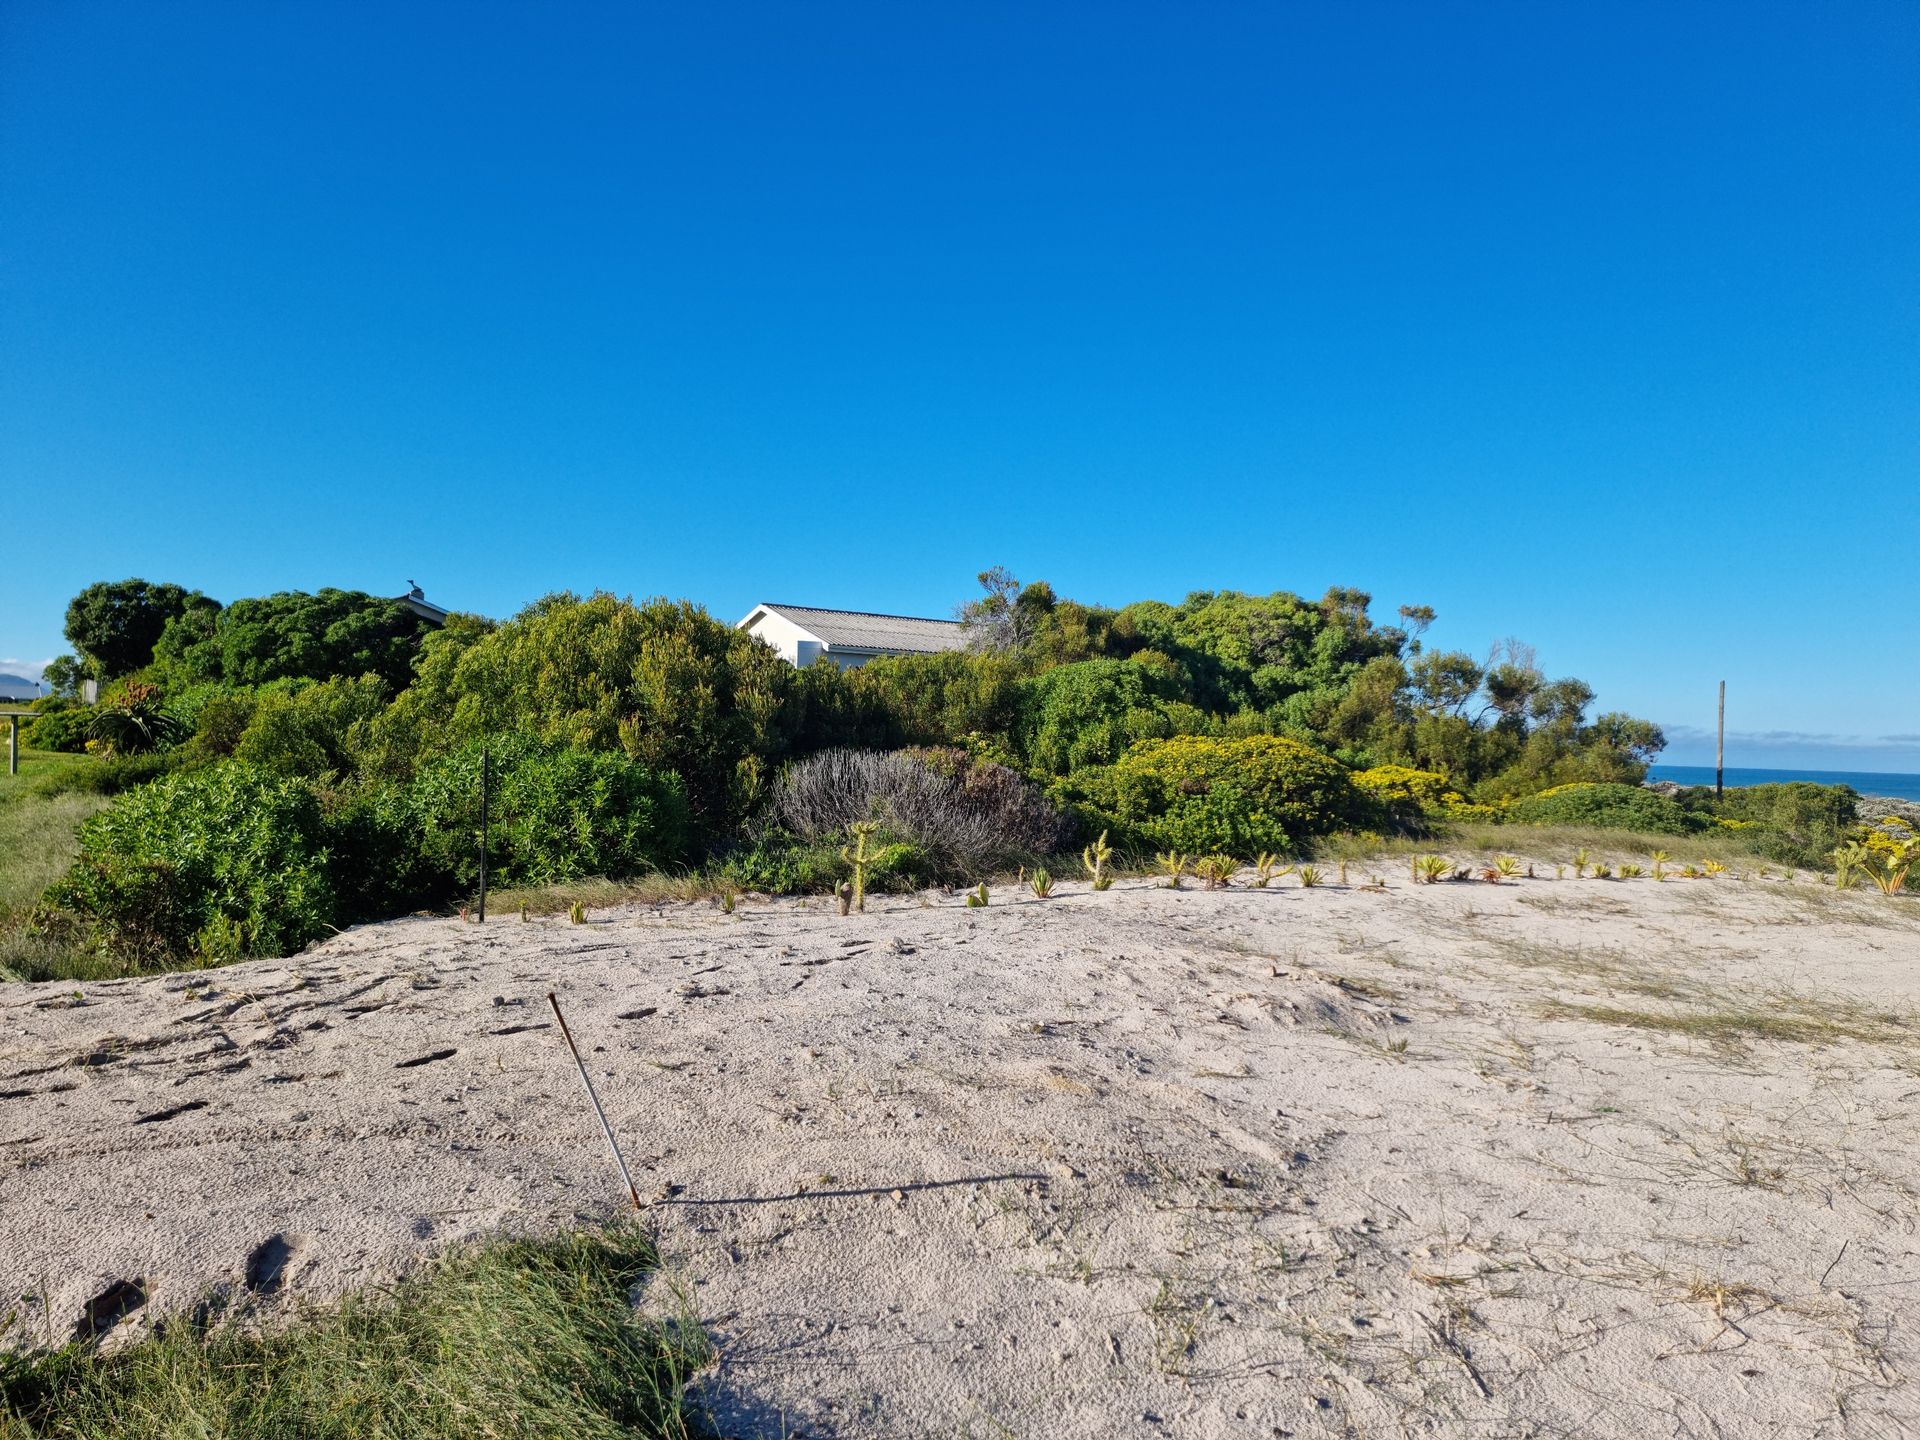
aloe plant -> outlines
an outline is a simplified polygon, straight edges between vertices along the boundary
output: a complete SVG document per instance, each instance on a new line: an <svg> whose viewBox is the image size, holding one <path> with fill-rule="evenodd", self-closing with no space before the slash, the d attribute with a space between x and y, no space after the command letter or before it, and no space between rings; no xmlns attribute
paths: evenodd
<svg viewBox="0 0 1920 1440"><path fill-rule="evenodd" d="M1592 862L1588 851L1583 847L1576 850L1572 858L1573 867L1575 878L1583 878L1587 866Z"/></svg>
<svg viewBox="0 0 1920 1440"><path fill-rule="evenodd" d="M1044 868L1036 868L1029 880L1029 884L1036 898L1044 900L1052 896L1053 880L1049 872Z"/></svg>
<svg viewBox="0 0 1920 1440"><path fill-rule="evenodd" d="M1312 888L1322 883L1323 876L1318 867L1310 864L1303 864L1297 868L1296 874L1303 888Z"/></svg>
<svg viewBox="0 0 1920 1440"><path fill-rule="evenodd" d="M1292 873L1293 866L1280 867L1279 857L1269 852L1262 852L1255 859L1255 876L1252 883L1255 888L1265 888L1274 879Z"/></svg>
<svg viewBox="0 0 1920 1440"><path fill-rule="evenodd" d="M1211 890L1230 886L1231 878L1238 870L1238 863L1229 856L1216 854L1194 861L1193 872L1204 881L1206 889Z"/></svg>
<svg viewBox="0 0 1920 1440"><path fill-rule="evenodd" d="M1453 862L1447 857L1438 855L1421 855L1414 858L1412 868L1416 883L1432 884L1437 882L1451 871Z"/></svg>

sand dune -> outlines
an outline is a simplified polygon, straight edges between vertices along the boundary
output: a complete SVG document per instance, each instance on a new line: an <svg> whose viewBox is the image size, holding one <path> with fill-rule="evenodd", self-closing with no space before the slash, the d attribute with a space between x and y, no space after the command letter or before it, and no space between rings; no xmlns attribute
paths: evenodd
<svg viewBox="0 0 1920 1440"><path fill-rule="evenodd" d="M292 960L121 983L0 990L0 1293L19 1297L16 1336L126 1335L215 1291L324 1296L389 1275L451 1240L608 1214L622 1193L543 998L556 989L656 1217L668 1265L641 1303L669 1308L679 1287L724 1354L703 1392L728 1434L881 1436L1900 1435L1920 1430L1910 1378L1920 1360L1920 906L1764 880L1408 884L1403 862L1381 862L1388 887L1173 892L1141 882L967 909L954 897L888 898L845 920L817 901L613 910L587 924L418 918L355 930Z"/></svg>

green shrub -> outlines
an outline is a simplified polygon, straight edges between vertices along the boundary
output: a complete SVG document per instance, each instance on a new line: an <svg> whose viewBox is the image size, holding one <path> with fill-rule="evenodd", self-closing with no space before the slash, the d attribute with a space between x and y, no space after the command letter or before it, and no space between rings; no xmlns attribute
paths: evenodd
<svg viewBox="0 0 1920 1440"><path fill-rule="evenodd" d="M1551 788L1515 801L1506 809L1506 818L1516 823L1630 830L1645 833L1684 835L1698 832L1705 825L1666 797L1639 786L1623 784L1574 784Z"/></svg>
<svg viewBox="0 0 1920 1440"><path fill-rule="evenodd" d="M194 758L182 749L170 751L88 759L53 772L35 783L35 792L45 796L68 794L118 795L166 775L189 767Z"/></svg>
<svg viewBox="0 0 1920 1440"><path fill-rule="evenodd" d="M1742 836L1747 847L1782 864L1823 869L1832 850L1846 839L1856 823L1857 793L1847 786L1823 786L1806 781L1729 788L1716 803L1702 786L1707 806L1715 816L1752 828Z"/></svg>
<svg viewBox="0 0 1920 1440"><path fill-rule="evenodd" d="M703 839L720 838L758 799L761 785L787 753L801 717L785 703L798 675L770 647L688 603L656 600L641 604L600 593L584 600L568 595L548 596L498 628L452 623L425 641L414 682L382 716L370 737L369 767L402 779L422 760L490 733L523 734L546 746L621 753L656 774L679 774Z"/></svg>
<svg viewBox="0 0 1920 1440"><path fill-rule="evenodd" d="M740 888L772 894L813 894L831 891L844 874L845 866L840 856L840 841L829 839L806 841L785 832L772 832L761 837L751 846L736 852L722 863L722 873Z"/></svg>
<svg viewBox="0 0 1920 1440"><path fill-rule="evenodd" d="M777 829L762 835L750 846L737 851L720 864L721 875L740 888L772 894L814 894L830 892L852 873L844 853L852 836L830 835L811 840ZM901 892L919 888L937 879L944 868L917 843L882 828L869 837L865 873L865 890Z"/></svg>
<svg viewBox="0 0 1920 1440"><path fill-rule="evenodd" d="M1072 771L1117 761L1130 745L1143 739L1169 736L1177 732L1158 691L1164 683L1152 670L1126 661L1102 659L1057 666L1025 682L1019 740L1032 773L1062 777Z"/></svg>
<svg viewBox="0 0 1920 1440"><path fill-rule="evenodd" d="M233 751L239 758L282 773L318 778L351 770L353 756L363 746L368 729L385 707L389 691L383 679L371 674L354 678L341 678L261 695Z"/></svg>
<svg viewBox="0 0 1920 1440"><path fill-rule="evenodd" d="M376 598L361 592L325 588L316 593L290 592L238 600L221 612L190 612L170 622L153 647L153 656L169 682L182 679L251 686L284 679L324 680L342 676L378 675L396 690L408 684L422 638L435 628L397 600Z"/></svg>
<svg viewBox="0 0 1920 1440"><path fill-rule="evenodd" d="M493 879L500 884L544 884L596 876L619 877L680 864L688 859L689 821L686 797L678 777L616 755L568 748L548 751L524 736L491 740L493 776L490 859ZM477 883L482 743L476 740L424 768L409 788L408 805L426 878L465 893Z"/></svg>
<svg viewBox="0 0 1920 1440"><path fill-rule="evenodd" d="M61 708L43 711L22 727L22 743L36 749L56 752L77 753L84 752L96 711L92 706L63 704Z"/></svg>
<svg viewBox="0 0 1920 1440"><path fill-rule="evenodd" d="M130 791L80 827L80 859L51 897L99 923L114 942L154 964L184 961L197 952L201 935L237 924L241 938L234 948L253 955L289 955L323 934L335 921L336 898L329 874L326 830L316 796L306 785L230 761L165 778Z"/></svg>
<svg viewBox="0 0 1920 1440"><path fill-rule="evenodd" d="M1061 790L1065 798L1101 828L1110 828L1126 849L1237 854L1298 850L1306 841L1353 822L1364 807L1345 767L1303 743L1281 737L1257 736L1230 739L1192 736L1137 743L1114 765L1076 773Z"/></svg>

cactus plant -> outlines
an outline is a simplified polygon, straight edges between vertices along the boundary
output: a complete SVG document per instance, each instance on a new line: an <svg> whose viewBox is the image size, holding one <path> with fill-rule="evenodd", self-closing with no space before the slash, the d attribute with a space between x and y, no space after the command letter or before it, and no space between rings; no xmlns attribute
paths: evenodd
<svg viewBox="0 0 1920 1440"><path fill-rule="evenodd" d="M869 843L878 830L877 822L866 821L853 824L848 830L855 840L852 847L842 846L840 854L852 870L852 909L864 912L867 873L872 859Z"/></svg>
<svg viewBox="0 0 1920 1440"><path fill-rule="evenodd" d="M1293 866L1279 867L1279 857L1269 852L1263 852L1256 857L1255 866L1255 877L1252 883L1255 888L1265 888L1273 879L1281 877L1292 872Z"/></svg>
<svg viewBox="0 0 1920 1440"><path fill-rule="evenodd" d="M986 907L989 902L989 890L986 882L982 880L975 891L969 892L966 898L966 905L970 908Z"/></svg>
<svg viewBox="0 0 1920 1440"><path fill-rule="evenodd" d="M1091 882L1091 888L1097 892L1106 891L1114 881L1109 867L1113 852L1108 842L1108 832L1103 830L1098 838L1090 845L1084 848L1082 858Z"/></svg>
<svg viewBox="0 0 1920 1440"><path fill-rule="evenodd" d="M1168 888L1181 889L1181 877L1186 873L1190 862L1188 856L1176 851L1156 855L1156 862L1162 873L1166 875Z"/></svg>
<svg viewBox="0 0 1920 1440"><path fill-rule="evenodd" d="M1572 860L1575 878L1583 878L1586 867L1592 862L1589 853L1583 846L1574 853Z"/></svg>
<svg viewBox="0 0 1920 1440"><path fill-rule="evenodd" d="M586 907L582 901L576 900L570 904L568 915L570 923L577 924L583 924L586 920Z"/></svg>

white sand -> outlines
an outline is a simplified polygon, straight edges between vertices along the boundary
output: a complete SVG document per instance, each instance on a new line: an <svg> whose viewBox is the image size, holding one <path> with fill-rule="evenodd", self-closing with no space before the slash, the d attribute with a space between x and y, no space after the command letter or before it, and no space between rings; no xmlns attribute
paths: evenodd
<svg viewBox="0 0 1920 1440"><path fill-rule="evenodd" d="M1409 885L1403 862L1383 862L1390 890L1167 891L1142 882L967 910L957 898L876 900L864 917L789 902L606 912L589 923L413 919L352 931L294 960L126 983L0 988L0 1291L28 1334L71 1334L91 1298L135 1279L146 1296L114 1333L246 1283L320 1297L391 1274L450 1240L607 1214L620 1188L543 1000L556 987L657 1215L668 1268L642 1302L665 1308L680 1283L725 1356L702 1390L732 1435L959 1436L1874 1436L1920 1434L1920 1245L1915 1234L1920 1169L1920 904L1751 880ZM1727 1043L1557 1012L1559 1004L1687 1016L1737 1008L1870 1037Z"/></svg>

